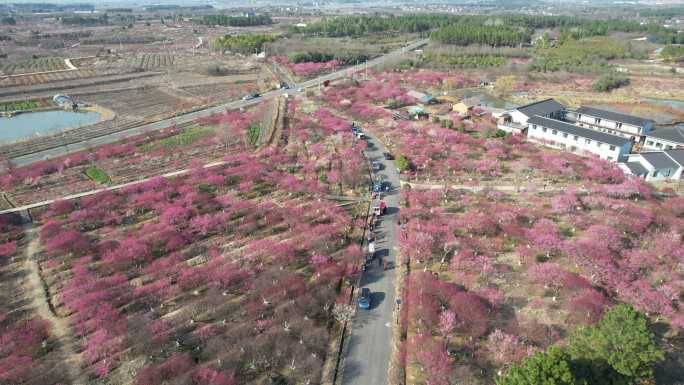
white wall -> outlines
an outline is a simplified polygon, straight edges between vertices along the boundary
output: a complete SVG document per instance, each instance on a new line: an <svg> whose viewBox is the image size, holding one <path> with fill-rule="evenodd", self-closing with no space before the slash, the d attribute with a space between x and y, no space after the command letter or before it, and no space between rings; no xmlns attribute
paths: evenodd
<svg viewBox="0 0 684 385"><path fill-rule="evenodd" d="M527 125L528 120L528 116L517 110L514 110L510 112L511 120L514 124L515 123L522 125Z"/></svg>
<svg viewBox="0 0 684 385"><path fill-rule="evenodd" d="M656 138L654 137L646 136L644 144L643 149L647 150L651 150L660 151L670 149L684 148L681 144L676 143L661 139Z"/></svg>
<svg viewBox="0 0 684 385"><path fill-rule="evenodd" d="M618 136L631 139L638 140L643 136L647 134L651 131L651 122L647 123L644 127L637 126L622 122L615 121L584 114L579 114L575 112L567 116L571 119L575 121L577 125ZM596 119L601 119L598 123Z"/></svg>
<svg viewBox="0 0 684 385"><path fill-rule="evenodd" d="M582 155L593 155L603 159L615 162L621 160L628 154L631 149L631 143L626 143L621 147L599 142L592 140L588 143L586 138L563 133L547 127L545 132L543 127L537 125L535 130L534 125L529 124L527 134L529 140L544 144L552 147L562 149Z"/></svg>

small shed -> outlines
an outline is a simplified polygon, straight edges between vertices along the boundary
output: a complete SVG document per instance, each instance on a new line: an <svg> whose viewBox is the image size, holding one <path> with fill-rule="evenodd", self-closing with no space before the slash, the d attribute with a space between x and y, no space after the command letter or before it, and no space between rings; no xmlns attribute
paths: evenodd
<svg viewBox="0 0 684 385"><path fill-rule="evenodd" d="M468 115L473 108L481 105L482 102L480 98L476 97L467 98L463 99L458 103L454 104L452 108L453 111L458 113L462 116Z"/></svg>

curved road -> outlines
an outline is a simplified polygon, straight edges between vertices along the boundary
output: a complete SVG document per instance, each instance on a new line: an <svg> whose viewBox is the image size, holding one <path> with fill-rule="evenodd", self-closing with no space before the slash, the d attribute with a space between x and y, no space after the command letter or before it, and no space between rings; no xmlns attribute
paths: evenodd
<svg viewBox="0 0 684 385"><path fill-rule="evenodd" d="M400 180L393 160L385 160L382 153L387 151L383 144L375 138L368 136L369 147L366 153L368 160L382 163L382 169L374 174L374 178L381 174L391 185L391 189L384 199L388 207L387 214L381 217L380 223L376 230L376 259L361 277L360 287L368 287L371 291L371 308L367 310L358 308L352 325L352 332L344 360L342 372L342 385L385 385L388 381L389 364L392 357L392 349L393 311L395 307L395 292L397 239L396 234L397 223L399 218ZM389 269L384 270L381 264L386 260L389 264Z"/></svg>
<svg viewBox="0 0 684 385"><path fill-rule="evenodd" d="M150 131L154 131L177 124L179 125L193 121L199 118L207 117L215 113L223 112L227 109L236 109L258 104L261 100L274 98L296 90L275 90L264 93L261 97L247 101L243 100L230 102L225 104L196 111L175 117L117 132L101 136L90 140L62 146L10 159L17 166L23 166L43 160L61 156L95 146L114 142ZM411 43L402 48L364 63L297 84L295 89L316 87L328 80L336 80L382 63L389 59L399 56L426 44L429 39L422 39Z"/></svg>

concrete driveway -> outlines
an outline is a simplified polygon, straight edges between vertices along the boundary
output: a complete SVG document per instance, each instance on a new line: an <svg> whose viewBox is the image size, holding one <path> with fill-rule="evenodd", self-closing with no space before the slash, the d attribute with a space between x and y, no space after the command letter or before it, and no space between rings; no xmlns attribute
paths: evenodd
<svg viewBox="0 0 684 385"><path fill-rule="evenodd" d="M399 187L399 177L393 160L385 160L382 152L387 151L380 141L373 137L369 137L368 142L370 146L367 152L368 160L381 162L381 170L373 172L374 181L379 175L385 176L385 181L391 183L391 191L383 197L388 207L387 214L381 217L380 224L376 229L376 258L368 269L362 274L361 287L368 287L371 291L371 308L367 310L358 308L353 323L351 335L343 366L342 383L350 385L385 385L388 381L388 372L392 351L392 341L393 313L395 306L396 247L397 247L396 227L398 219ZM390 267L384 271L383 264L386 260Z"/></svg>

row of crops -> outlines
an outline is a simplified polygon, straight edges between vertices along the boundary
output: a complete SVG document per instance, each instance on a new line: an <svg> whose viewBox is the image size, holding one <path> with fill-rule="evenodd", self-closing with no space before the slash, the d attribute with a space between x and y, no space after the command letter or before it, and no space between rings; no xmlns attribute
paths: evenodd
<svg viewBox="0 0 684 385"><path fill-rule="evenodd" d="M0 62L0 75L8 75L59 70L67 69L63 58L55 57L48 57L50 58L26 59L20 60L13 62Z"/></svg>

